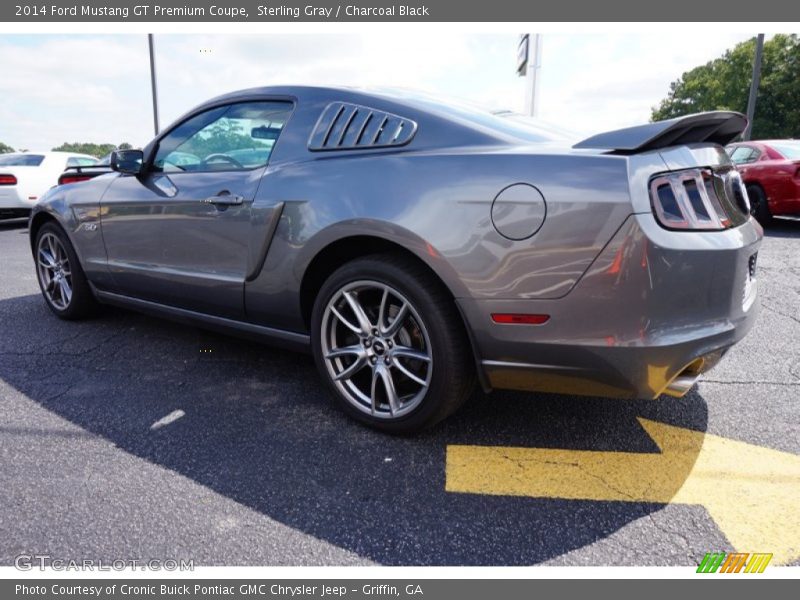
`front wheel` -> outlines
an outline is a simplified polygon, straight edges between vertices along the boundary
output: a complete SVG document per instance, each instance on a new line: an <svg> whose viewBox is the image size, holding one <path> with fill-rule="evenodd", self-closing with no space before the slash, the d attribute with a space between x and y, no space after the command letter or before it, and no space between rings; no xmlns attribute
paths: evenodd
<svg viewBox="0 0 800 600"><path fill-rule="evenodd" d="M35 241L35 256L37 277L43 297L50 310L60 318L68 320L79 319L90 315L96 310L97 306L88 282L69 239L61 228L54 223L46 223L37 233Z"/></svg>
<svg viewBox="0 0 800 600"><path fill-rule="evenodd" d="M351 261L332 274L321 289L314 306L312 318L312 345L318 369L331 388L339 406L356 419L378 429L398 433L412 433L430 426L452 414L472 392L475 378L469 343L452 299L427 269L413 261L395 255L377 255Z"/></svg>

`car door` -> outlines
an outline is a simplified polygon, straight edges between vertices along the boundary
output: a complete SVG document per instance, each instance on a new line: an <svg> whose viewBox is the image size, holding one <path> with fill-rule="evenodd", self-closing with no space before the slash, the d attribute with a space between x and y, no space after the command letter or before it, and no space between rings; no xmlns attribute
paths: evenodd
<svg viewBox="0 0 800 600"><path fill-rule="evenodd" d="M251 233L251 207L275 142L292 109L289 102L243 102L216 107L191 116L159 139L141 175L120 175L109 187L102 199L101 214L102 231L115 292L171 306L232 318L243 318L243 288L248 268L249 240Z"/></svg>

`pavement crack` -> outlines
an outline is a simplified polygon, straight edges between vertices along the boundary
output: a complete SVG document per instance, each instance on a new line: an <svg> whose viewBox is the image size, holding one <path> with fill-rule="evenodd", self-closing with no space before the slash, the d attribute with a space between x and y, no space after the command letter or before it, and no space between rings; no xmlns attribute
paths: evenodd
<svg viewBox="0 0 800 600"><path fill-rule="evenodd" d="M763 302L762 299L761 305L763 308L772 312L779 315L792 320L800 325L800 318L790 314L785 313L772 306L769 304Z"/></svg>
<svg viewBox="0 0 800 600"><path fill-rule="evenodd" d="M800 386L800 381L796 382L781 382L765 380L720 380L703 378L700 383L711 383L721 385L772 385L792 387Z"/></svg>

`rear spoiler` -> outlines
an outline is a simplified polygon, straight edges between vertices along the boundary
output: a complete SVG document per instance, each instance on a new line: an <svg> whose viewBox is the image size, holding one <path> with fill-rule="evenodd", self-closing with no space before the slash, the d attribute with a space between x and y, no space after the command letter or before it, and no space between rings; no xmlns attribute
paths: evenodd
<svg viewBox="0 0 800 600"><path fill-rule="evenodd" d="M744 131L748 122L744 114L731 111L714 111L694 114L676 118L598 134L580 142L573 147L577 149L602 149L622 154L633 154L672 146L696 143L712 143L724 145L732 141Z"/></svg>
<svg viewBox="0 0 800 600"><path fill-rule="evenodd" d="M75 183L88 180L98 176L103 175L112 171L109 165L103 164L95 164L97 165L79 166L68 166L58 179L58 185L63 185L69 183Z"/></svg>

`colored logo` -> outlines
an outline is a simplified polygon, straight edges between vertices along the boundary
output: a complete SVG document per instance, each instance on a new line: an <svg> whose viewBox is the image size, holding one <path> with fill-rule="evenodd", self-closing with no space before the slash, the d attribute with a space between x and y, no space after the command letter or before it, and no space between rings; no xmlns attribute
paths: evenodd
<svg viewBox="0 0 800 600"><path fill-rule="evenodd" d="M707 553L698 566L696 573L737 573L741 572L748 573L763 573L773 556L771 553L733 553L717 552L715 553Z"/></svg>

